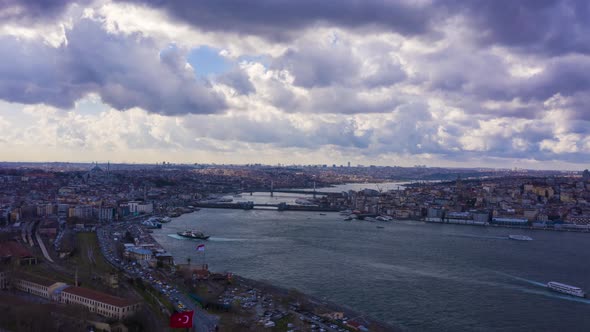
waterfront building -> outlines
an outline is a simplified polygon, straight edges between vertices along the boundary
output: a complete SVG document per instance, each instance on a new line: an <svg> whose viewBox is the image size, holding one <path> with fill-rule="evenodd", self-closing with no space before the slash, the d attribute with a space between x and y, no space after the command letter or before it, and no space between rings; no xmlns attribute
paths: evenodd
<svg viewBox="0 0 590 332"><path fill-rule="evenodd" d="M490 213L487 211L474 211L472 212L473 220L477 223L481 223L485 224L490 222Z"/></svg>
<svg viewBox="0 0 590 332"><path fill-rule="evenodd" d="M86 288L71 286L62 290L60 300L61 303L70 304L78 304L84 306L90 311L106 317L121 320L130 316L136 313L140 307L140 302L133 300L125 299Z"/></svg>
<svg viewBox="0 0 590 332"><path fill-rule="evenodd" d="M517 218L492 218L491 224L504 225L521 226L525 226L529 223L527 219Z"/></svg>
<svg viewBox="0 0 590 332"><path fill-rule="evenodd" d="M128 204L129 208L129 212L133 214L145 213L148 214L153 212L153 203L147 203L136 201L130 201Z"/></svg>
<svg viewBox="0 0 590 332"><path fill-rule="evenodd" d="M439 222L443 221L444 213L444 209L443 209L439 207L428 207L427 212L426 221Z"/></svg>
<svg viewBox="0 0 590 332"><path fill-rule="evenodd" d="M152 253L150 250L138 247L130 247L125 249L125 256L126 256L131 259L139 261L146 261L152 258Z"/></svg>
<svg viewBox="0 0 590 332"><path fill-rule="evenodd" d="M573 215L569 214L567 218L567 222L579 225L586 225L590 224L590 215L586 214L582 215Z"/></svg>

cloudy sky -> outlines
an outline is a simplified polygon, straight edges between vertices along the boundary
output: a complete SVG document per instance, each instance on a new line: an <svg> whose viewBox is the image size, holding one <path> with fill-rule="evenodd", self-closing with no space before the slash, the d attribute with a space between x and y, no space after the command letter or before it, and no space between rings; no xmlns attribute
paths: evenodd
<svg viewBox="0 0 590 332"><path fill-rule="evenodd" d="M0 0L0 161L108 161L117 162L316 163L397 165L521 167L543 169L581 169L590 163L590 2L541 0L447 1L425 0L390 1L376 0L270 0L84 1Z"/></svg>

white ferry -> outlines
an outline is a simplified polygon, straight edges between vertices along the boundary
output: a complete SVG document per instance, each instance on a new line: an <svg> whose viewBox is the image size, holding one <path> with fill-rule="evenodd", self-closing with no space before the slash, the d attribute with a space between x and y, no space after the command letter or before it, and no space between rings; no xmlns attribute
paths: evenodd
<svg viewBox="0 0 590 332"><path fill-rule="evenodd" d="M531 241L534 240L530 237L525 235L508 235L508 238L513 240L526 241Z"/></svg>
<svg viewBox="0 0 590 332"><path fill-rule="evenodd" d="M582 298L586 296L585 292L581 289L577 287L557 282L552 281L547 283L547 287L552 290L555 291L566 294L579 297L583 297Z"/></svg>

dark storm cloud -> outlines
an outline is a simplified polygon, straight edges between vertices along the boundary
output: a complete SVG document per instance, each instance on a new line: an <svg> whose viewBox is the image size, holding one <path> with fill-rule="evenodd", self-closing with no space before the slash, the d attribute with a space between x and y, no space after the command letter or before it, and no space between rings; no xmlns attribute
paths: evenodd
<svg viewBox="0 0 590 332"><path fill-rule="evenodd" d="M174 1L154 0L114 0L143 5L164 10L176 18L206 31L221 31L260 36L275 41L287 41L299 35L299 30L318 25L333 26L345 28L371 28L399 33L408 36L415 36L431 34L449 19L461 16L483 45L502 45L519 49L524 52L557 55L569 53L590 53L588 38L590 34L590 2L586 0L476 0L470 1L436 0L419 4L411 1L354 0L328 0L324 1L306 0L263 0L253 1L231 0L178 0ZM15 0L0 0L0 19L32 18L41 20L57 16L72 3L83 5L93 2L89 0L68 1L64 0L49 1L43 0L22 1Z"/></svg>
<svg viewBox="0 0 590 332"><path fill-rule="evenodd" d="M287 40L297 35L297 30L318 24L355 28L373 26L391 30L407 35L419 35L430 31L432 16L438 16L437 12L424 10L425 8L414 4L410 1L352 0L328 0L324 1L306 0L263 0L253 1L231 0L205 0L201 1L185 0L170 1L154 0L120 0L126 2L146 4L152 7L163 9L179 19L207 31L225 31L262 36L271 40Z"/></svg>
<svg viewBox="0 0 590 332"><path fill-rule="evenodd" d="M474 1L439 1L439 5L446 6L449 12L461 13L472 26L473 30L479 34L479 40L484 44L498 44L516 48L527 53L540 53L550 55L557 55L569 53L590 53L590 43L588 37L590 33L590 2L586 0L522 0L518 1L510 0L476 0Z"/></svg>
<svg viewBox="0 0 590 332"><path fill-rule="evenodd" d="M391 31L410 36L429 34L448 19L457 16L462 16L484 45L495 44L518 48L525 52L554 55L575 52L589 54L590 50L588 39L590 32L590 2L586 0L480 0L468 1L440 0L420 5L401 1L356 0L325 1L303 0L296 1L284 0L262 0L250 2L236 0L184 1L142 0L120 0L127 2L139 3L162 9L183 21L208 31L227 31L261 36L273 40L288 40L297 35L297 30L319 24L349 28L372 27L385 31Z"/></svg>
<svg viewBox="0 0 590 332"><path fill-rule="evenodd" d="M543 100L549 98L558 93L565 96L571 96L581 92L590 92L590 57L570 56L553 60L548 63L545 70L525 80L518 82L521 88L516 91L516 94L531 98L535 98Z"/></svg>
<svg viewBox="0 0 590 332"><path fill-rule="evenodd" d="M0 0L0 20L15 20L19 21L28 20L50 20L62 14L72 3L76 3L82 5L90 3L92 0L80 0L76 1L62 0Z"/></svg>
<svg viewBox="0 0 590 332"><path fill-rule="evenodd" d="M225 106L224 99L213 91L207 82L196 81L192 70L185 68L185 55L176 49L170 49L158 54L158 49L150 40L136 36L112 35L103 30L100 23L86 19L77 22L72 29L65 31L68 43L56 48L47 45L40 41L26 41L11 37L1 37L0 64L0 98L8 101L29 104L44 103L63 108L71 108L75 101L90 93L98 93L103 101L118 109L128 109L134 107L140 107L151 112L164 114L213 113L222 110Z"/></svg>

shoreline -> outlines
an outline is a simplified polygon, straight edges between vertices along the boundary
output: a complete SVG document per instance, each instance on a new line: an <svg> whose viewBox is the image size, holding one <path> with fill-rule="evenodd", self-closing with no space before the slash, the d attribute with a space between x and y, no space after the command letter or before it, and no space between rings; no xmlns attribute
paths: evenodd
<svg viewBox="0 0 590 332"><path fill-rule="evenodd" d="M278 295L286 298L290 292L295 291L313 306L315 310L338 312L343 312L346 317L360 321L372 331L401 331L401 329L397 328L375 318L370 317L352 308L329 301L321 299L315 296L305 293L298 289L289 289L275 284L270 281L253 279L238 275L234 275L235 278L239 280L242 285L246 285L265 290L273 295Z"/></svg>
<svg viewBox="0 0 590 332"><path fill-rule="evenodd" d="M500 228L517 229L539 231L567 232L578 233L590 233L590 228L584 229L567 229L569 228L559 229L546 227L522 226L511 225L483 224L468 223L448 222L429 221L423 220L401 219L396 220L405 220L425 223L429 224L450 225L470 226L483 227Z"/></svg>
<svg viewBox="0 0 590 332"><path fill-rule="evenodd" d="M239 285L243 286L247 286L264 290L267 294L285 299L291 296L290 294L295 291L300 298L305 302L311 305L313 314L320 315L316 312L343 312L345 317L349 317L361 323L372 331L382 332L391 331L398 331L402 330L377 319L362 313L354 309L331 301L323 300L317 297L304 292L296 288L290 289L280 286L268 280L260 280L248 278L237 274L232 274L236 281L237 280ZM161 247L165 247L155 239L151 233L147 233L151 239ZM208 271L211 273L227 273L232 271ZM182 265L175 262L174 265Z"/></svg>

